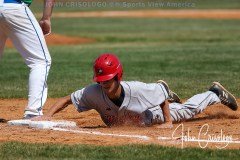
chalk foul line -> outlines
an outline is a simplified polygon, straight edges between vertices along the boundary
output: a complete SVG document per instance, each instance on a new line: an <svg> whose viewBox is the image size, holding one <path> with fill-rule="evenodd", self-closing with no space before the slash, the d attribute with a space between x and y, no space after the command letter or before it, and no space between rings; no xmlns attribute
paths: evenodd
<svg viewBox="0 0 240 160"><path fill-rule="evenodd" d="M86 131L73 129L69 129L54 127L50 129L53 129L51 130L58 131L69 132L73 133L88 134L94 135L105 136L120 137L130 138L134 138L148 141L148 140L152 139L150 137L141 135L133 135L121 134L105 133L98 131Z"/></svg>

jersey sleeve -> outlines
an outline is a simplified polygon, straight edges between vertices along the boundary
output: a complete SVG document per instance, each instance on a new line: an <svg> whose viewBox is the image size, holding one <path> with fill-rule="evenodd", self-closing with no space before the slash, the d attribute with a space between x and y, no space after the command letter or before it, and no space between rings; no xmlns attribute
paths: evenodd
<svg viewBox="0 0 240 160"><path fill-rule="evenodd" d="M88 101L86 97L86 91L85 93L86 88L83 88L83 89L76 91L71 94L71 98L72 102L79 113L80 112L87 111L92 109L91 105Z"/></svg>

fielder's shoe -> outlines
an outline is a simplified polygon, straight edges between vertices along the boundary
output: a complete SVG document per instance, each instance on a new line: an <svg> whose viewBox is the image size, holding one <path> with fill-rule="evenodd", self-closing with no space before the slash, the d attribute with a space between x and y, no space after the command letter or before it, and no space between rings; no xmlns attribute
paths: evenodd
<svg viewBox="0 0 240 160"><path fill-rule="evenodd" d="M24 115L23 119L27 120L28 119L29 119L39 116L37 115L28 114Z"/></svg>
<svg viewBox="0 0 240 160"><path fill-rule="evenodd" d="M236 99L232 94L228 91L218 82L213 82L213 84L210 88L209 91L211 91L215 93L219 98L221 101L221 103L227 106L231 109L235 111L236 111L238 107Z"/></svg>
<svg viewBox="0 0 240 160"><path fill-rule="evenodd" d="M6 119L0 118L0 123L6 123L8 121Z"/></svg>
<svg viewBox="0 0 240 160"><path fill-rule="evenodd" d="M165 81L161 80L158 80L157 83L161 83L165 88L169 95L168 100L170 103L181 103L181 101L178 95L174 92L170 90L168 85Z"/></svg>

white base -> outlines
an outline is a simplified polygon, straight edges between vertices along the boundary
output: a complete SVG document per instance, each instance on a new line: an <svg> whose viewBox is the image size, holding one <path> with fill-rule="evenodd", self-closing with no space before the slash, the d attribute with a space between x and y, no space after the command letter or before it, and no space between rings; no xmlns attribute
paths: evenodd
<svg viewBox="0 0 240 160"><path fill-rule="evenodd" d="M21 126L28 126L33 128L50 129L56 127L75 127L77 126L75 122L71 121L37 121L25 120L19 119L21 120L16 120L8 121L8 125Z"/></svg>

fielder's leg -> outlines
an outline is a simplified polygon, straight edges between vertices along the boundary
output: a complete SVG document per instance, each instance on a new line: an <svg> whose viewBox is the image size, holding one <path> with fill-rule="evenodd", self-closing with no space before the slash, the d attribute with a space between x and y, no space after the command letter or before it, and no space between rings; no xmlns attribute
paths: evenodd
<svg viewBox="0 0 240 160"><path fill-rule="evenodd" d="M7 37L5 33L6 32L8 31L5 31L5 26L4 28L5 25L4 18L2 13L0 13L0 59L1 59L4 49L4 48L6 41Z"/></svg>
<svg viewBox="0 0 240 160"><path fill-rule="evenodd" d="M42 115L42 108L46 100L47 96L47 78L51 63L51 59L42 31L37 21L32 13L28 7L24 5L18 8L18 12L8 13L8 22L12 32L9 36L14 45L20 53L23 58L24 58L26 63L30 69L29 80L29 87L28 104L25 110L24 117L29 119L33 115Z"/></svg>

